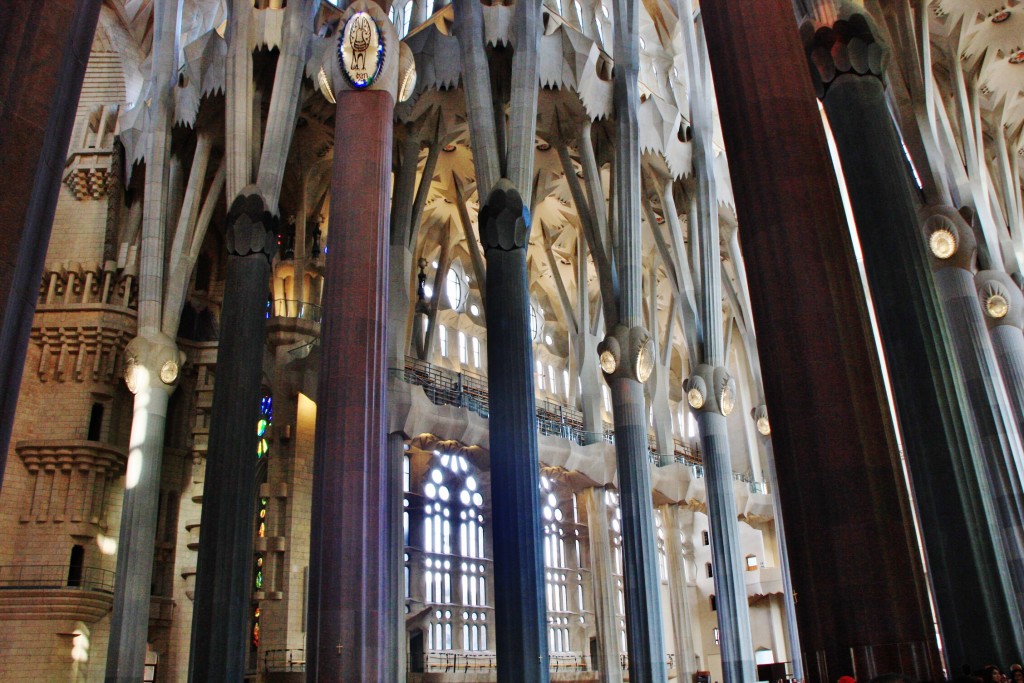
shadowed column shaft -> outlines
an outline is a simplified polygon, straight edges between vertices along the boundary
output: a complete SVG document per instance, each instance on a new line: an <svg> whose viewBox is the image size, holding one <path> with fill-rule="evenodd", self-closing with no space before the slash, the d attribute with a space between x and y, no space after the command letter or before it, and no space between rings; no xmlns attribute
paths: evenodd
<svg viewBox="0 0 1024 683"><path fill-rule="evenodd" d="M623 679L620 657L619 634L612 552L609 527L606 489L593 487L584 490L580 496L586 512L592 584L593 583L595 624L598 647L598 660L591 665L599 670L601 683L618 683Z"/></svg>
<svg viewBox="0 0 1024 683"><path fill-rule="evenodd" d="M990 332L991 339L996 356L1011 403L1012 411L1019 431L1024 434L1024 333L1020 328L1009 325L996 325Z"/></svg>
<svg viewBox="0 0 1024 683"><path fill-rule="evenodd" d="M257 428L261 390L262 364L266 326L266 305L270 266L266 254L229 255L221 320L208 452L205 472L190 655L190 680L194 683L240 680L244 677L252 593L251 577L253 554L257 456Z"/></svg>
<svg viewBox="0 0 1024 683"><path fill-rule="evenodd" d="M1003 412L1008 409L1000 400L1000 373L983 316L972 273L961 268L950 267L934 271L935 283L947 317L954 347L964 378L969 406L981 446L982 496L989 506L988 514L1001 554L1001 570L1009 576L1014 594L1012 599L1018 614L1024 613L1024 528L1022 522L1024 499L1014 454L1021 450L1012 419Z"/></svg>
<svg viewBox="0 0 1024 683"><path fill-rule="evenodd" d="M737 205L737 214L761 356L772 360L764 368L765 399L771 410L775 452L802 643L810 665L805 673L811 681L831 681L843 674L904 668L896 642L913 655L909 674L919 679L939 676L921 561L917 552L902 475L861 287L804 56L789 0L765 0L754 5L738 0L705 0L701 8Z"/></svg>
<svg viewBox="0 0 1024 683"><path fill-rule="evenodd" d="M146 649L145 628L139 625L148 625L154 551L158 511L161 465L164 445L165 425L169 393L161 388L144 388L135 395L129 461L127 469L116 565L116 578L105 679L106 683L136 683L144 673Z"/></svg>
<svg viewBox="0 0 1024 683"><path fill-rule="evenodd" d="M972 458L964 410L963 386L956 377L957 364L947 343L950 336L938 299L922 237L901 143L889 114L881 81L875 76L840 75L829 87L823 100L840 155L855 218L881 336L908 463L911 472L947 659L954 672L966 663L976 669L990 661L1010 661L1017 651L1008 598L979 497L977 470Z"/></svg>
<svg viewBox="0 0 1024 683"><path fill-rule="evenodd" d="M733 481L728 442L728 427L725 416L716 411L704 410L696 412L703 451L709 527L710 532L721 652L723 680L734 683L742 683L756 679L745 582L740 549L736 504L732 488Z"/></svg>
<svg viewBox="0 0 1024 683"><path fill-rule="evenodd" d="M400 504L389 497L385 420L386 322L388 302L388 224L394 100L386 90L344 91L338 94L335 135L338 145L334 159L331 210L321 336L321 364L317 412L310 557L306 679L312 683L328 681L396 681L397 602L391 599L392 572L400 572L400 565L393 565L388 532L391 505ZM358 143L349 154L342 143Z"/></svg>
<svg viewBox="0 0 1024 683"><path fill-rule="evenodd" d="M4 192L0 194L0 350L0 464L0 482L2 482L20 387L24 363L65 162L79 98L101 4L92 0L60 0L44 3L21 1L5 2L0 14L0 35L4 47L0 54L0 111L6 124L0 130L0 159L4 160Z"/></svg>
<svg viewBox="0 0 1024 683"><path fill-rule="evenodd" d="M667 678L663 641L653 511L648 455L647 426L643 385L635 380L614 375L607 378L611 390L615 428L615 440L622 520L622 547L628 654L628 673L631 681L663 683Z"/></svg>
<svg viewBox="0 0 1024 683"><path fill-rule="evenodd" d="M488 381L490 400L490 449L494 562L495 642L499 682L540 682L549 680L539 490L540 475L537 448L532 346L529 327L529 295L525 247L512 249L489 248L486 252L487 267L486 294Z"/></svg>

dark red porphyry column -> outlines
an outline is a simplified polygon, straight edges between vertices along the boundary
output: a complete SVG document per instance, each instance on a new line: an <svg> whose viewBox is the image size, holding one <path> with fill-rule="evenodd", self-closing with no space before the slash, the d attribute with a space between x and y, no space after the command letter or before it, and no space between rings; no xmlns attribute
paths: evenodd
<svg viewBox="0 0 1024 683"><path fill-rule="evenodd" d="M357 90L343 86L337 94L335 140L321 340L321 368L318 382L317 413L310 556L306 678L311 682L359 682L396 680L398 603L390 587L392 575L402 567L389 565L389 507L402 502L388 499L385 416L386 400L386 338L390 194L394 95L387 89ZM382 10L359 1L348 8L350 17L359 10L370 13L378 25L384 24L385 60L398 58L398 42Z"/></svg>
<svg viewBox="0 0 1024 683"><path fill-rule="evenodd" d="M90 0L58 0L42 3L20 0L0 2L0 121L0 165L5 187L0 196L0 477L2 481L27 346L69 142L101 3Z"/></svg>
<svg viewBox="0 0 1024 683"><path fill-rule="evenodd" d="M846 673L863 680L888 671L902 671L919 680L938 680L937 657L921 561L911 523L908 500L862 290L822 126L790 0L704 0L702 13L736 202L764 376L801 638L810 681L832 681Z"/></svg>

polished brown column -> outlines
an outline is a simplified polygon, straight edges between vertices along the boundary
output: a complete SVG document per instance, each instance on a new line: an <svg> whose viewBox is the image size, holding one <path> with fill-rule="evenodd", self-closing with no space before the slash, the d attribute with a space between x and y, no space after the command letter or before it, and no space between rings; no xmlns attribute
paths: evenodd
<svg viewBox="0 0 1024 683"><path fill-rule="evenodd" d="M55 0L45 3L32 0L6 0L0 4L0 120L0 163L5 189L0 195L0 476L2 480L26 352L66 156L101 3L94 0Z"/></svg>
<svg viewBox="0 0 1024 683"><path fill-rule="evenodd" d="M397 628L390 626L398 611L397 602L389 601L388 575L401 569L388 565L388 513L385 414L386 357L385 322L387 317L389 200L394 99L387 90L344 91L338 94L332 188L321 337L321 370L319 375L309 582L309 619L307 639L307 681L395 681Z"/></svg>
<svg viewBox="0 0 1024 683"><path fill-rule="evenodd" d="M936 650L921 562L911 522L909 504L861 286L827 146L790 0L705 0L702 11L734 190L760 353L764 359L764 384L772 425L779 489L784 513L797 612L809 681L833 681L843 673L866 679L886 671L903 671L920 680L938 680Z"/></svg>

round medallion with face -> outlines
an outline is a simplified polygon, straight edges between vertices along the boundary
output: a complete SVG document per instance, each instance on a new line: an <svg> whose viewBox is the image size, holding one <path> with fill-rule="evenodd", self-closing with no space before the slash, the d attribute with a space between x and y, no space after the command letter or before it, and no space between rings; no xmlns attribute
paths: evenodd
<svg viewBox="0 0 1024 683"><path fill-rule="evenodd" d="M353 87L360 89L369 87L379 75L383 65L385 55L383 38L379 28L373 18L367 12L357 12L350 17L341 32L339 40L339 59L344 76Z"/></svg>

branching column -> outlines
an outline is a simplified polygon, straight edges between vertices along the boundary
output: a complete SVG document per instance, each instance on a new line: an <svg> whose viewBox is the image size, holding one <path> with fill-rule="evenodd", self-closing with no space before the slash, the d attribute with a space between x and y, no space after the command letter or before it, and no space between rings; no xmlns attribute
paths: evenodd
<svg viewBox="0 0 1024 683"><path fill-rule="evenodd" d="M996 356L1010 400L1010 407L1019 431L1024 435L1024 333L1021 328L1024 323L1024 295L1009 275L1001 271L982 271L974 278Z"/></svg>
<svg viewBox="0 0 1024 683"><path fill-rule="evenodd" d="M940 676L923 569L916 546L907 495L853 252L790 0L764 0L753 5L739 0L704 0L701 10L737 206L737 213L761 355L773 361L763 369L766 401L771 408L773 437L802 640L809 664L808 681L829 681L856 671L859 678L910 664L909 674L920 679ZM837 504L835 494L853 487L857 490ZM901 650L915 653L912 659L901 658Z"/></svg>
<svg viewBox="0 0 1024 683"><path fill-rule="evenodd" d="M697 669L696 660L696 652L693 640L693 625L694 619L685 567L688 558L692 560L692 545L682 539L683 530L692 528L693 511L676 504L668 504L660 506L665 536L665 550L670 597L670 608L674 635L676 662L679 681L691 681ZM689 553L683 547L689 545Z"/></svg>
<svg viewBox="0 0 1024 683"><path fill-rule="evenodd" d="M1024 504L1020 474L1017 463L1021 463L1021 443L984 318L972 268L976 257L975 237L971 228L956 211L948 208L925 209L924 236L930 246L935 283L950 329L952 342L965 382L972 425L977 432L977 441L981 445L979 486L992 537L997 539L995 550L1001 577L1011 583L1005 590L1012 597L1010 615L1020 618L1024 604ZM991 308L996 302L988 295L985 305ZM1022 631L1019 620L1013 632L1019 635Z"/></svg>
<svg viewBox="0 0 1024 683"><path fill-rule="evenodd" d="M105 680L109 683L135 683L144 672L147 637L149 615L154 549L158 519L158 502L168 400L174 389L184 357L169 337L152 332L147 338L135 337L126 349L125 380L135 396L116 566L116 577Z"/></svg>
<svg viewBox="0 0 1024 683"><path fill-rule="evenodd" d="M838 148L855 218L879 327L919 514L949 669L958 672L964 663L976 668L988 661L1003 661L1017 651L1014 621L981 505L977 465L972 459L964 389L956 374L957 364L948 343L950 334L938 300L924 244L920 237L916 207L901 141L891 119L881 78L883 51L863 14L856 14L820 29L804 43Z"/></svg>
<svg viewBox="0 0 1024 683"><path fill-rule="evenodd" d="M389 227L393 124L399 45L394 28L378 5L359 0L347 8L339 35L343 65L332 68L337 100L334 160L322 324L311 527L306 680L311 683L332 682L397 681L399 604L394 574L401 571L391 527L395 523L394 506L401 506L401 498L391 483L398 469L388 466L388 457L400 457L395 436L389 452L386 441L386 322L388 309ZM354 42L347 42L356 31L372 45L363 55L365 68L351 58ZM364 79L377 66L374 59L383 59L375 78ZM384 45L381 57L372 43Z"/></svg>
<svg viewBox="0 0 1024 683"><path fill-rule="evenodd" d="M629 0L614 2L614 47L613 102L616 115L616 151L613 165L614 203L618 242L614 246L620 287L617 305L618 320L607 320L608 335L598 350L604 356L610 352L615 362L602 364L611 391L616 436L615 443L620 490L629 680L642 683L667 681L661 612L648 451L646 406L643 385L653 369L653 345L643 324L642 293L642 249L640 227L640 155L637 110L639 103L638 79L638 27L640 4ZM590 145L589 136L584 136L582 145Z"/></svg>

